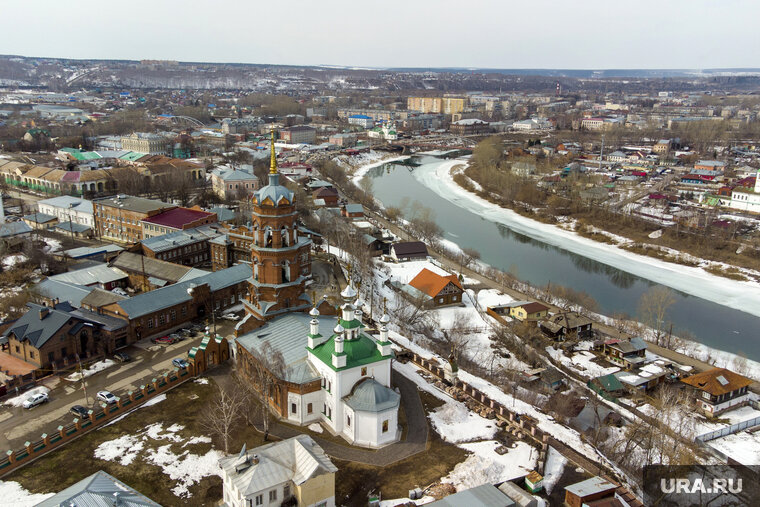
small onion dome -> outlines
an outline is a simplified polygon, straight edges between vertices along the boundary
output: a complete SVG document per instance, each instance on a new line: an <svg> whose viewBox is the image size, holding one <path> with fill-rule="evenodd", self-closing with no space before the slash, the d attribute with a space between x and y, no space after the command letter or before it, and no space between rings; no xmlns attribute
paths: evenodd
<svg viewBox="0 0 760 507"><path fill-rule="evenodd" d="M379 322L384 325L385 325L390 322L390 318L386 312L380 319Z"/></svg>
<svg viewBox="0 0 760 507"><path fill-rule="evenodd" d="M354 303L354 307L358 309L360 309L363 307L364 303L364 301L359 296Z"/></svg>
<svg viewBox="0 0 760 507"><path fill-rule="evenodd" d="M343 327L339 324L337 324L334 329L334 333L338 335L340 335L345 331Z"/></svg>
<svg viewBox="0 0 760 507"><path fill-rule="evenodd" d="M341 293L341 296L345 299L352 299L357 296L357 294L355 290L350 283Z"/></svg>
<svg viewBox="0 0 760 507"><path fill-rule="evenodd" d="M310 310L309 315L315 318L320 315L320 313L315 306Z"/></svg>

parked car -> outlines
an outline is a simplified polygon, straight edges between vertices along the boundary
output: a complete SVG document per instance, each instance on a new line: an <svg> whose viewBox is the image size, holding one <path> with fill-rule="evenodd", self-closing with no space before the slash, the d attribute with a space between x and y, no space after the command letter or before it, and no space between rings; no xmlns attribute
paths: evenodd
<svg viewBox="0 0 760 507"><path fill-rule="evenodd" d="M106 391L99 391L96 396L97 398L98 399L108 404L113 404L117 402L116 396L111 393L112 392Z"/></svg>
<svg viewBox="0 0 760 507"><path fill-rule="evenodd" d="M229 320L234 321L240 320L241 317L233 313L229 313L222 315L222 318Z"/></svg>
<svg viewBox="0 0 760 507"><path fill-rule="evenodd" d="M175 340L175 342L177 342L183 340L184 338L181 334L177 333L172 333L168 335L170 339L171 338Z"/></svg>
<svg viewBox="0 0 760 507"><path fill-rule="evenodd" d="M131 357L127 354L123 352L117 352L115 353L114 354L114 359L119 362L127 362L131 360Z"/></svg>
<svg viewBox="0 0 760 507"><path fill-rule="evenodd" d="M77 417L81 419L89 417L89 409L83 406L79 405L75 405L70 408L70 412Z"/></svg>
<svg viewBox="0 0 760 507"><path fill-rule="evenodd" d="M189 362L186 360L182 358L176 358L172 360L172 365L178 368L186 368L189 366Z"/></svg>
<svg viewBox="0 0 760 507"><path fill-rule="evenodd" d="M44 403L49 401L48 395L45 393L38 393L33 395L27 399L22 403L23 408L30 409L36 406Z"/></svg>
<svg viewBox="0 0 760 507"><path fill-rule="evenodd" d="M177 339L170 337L172 336L163 336L161 337L152 338L150 342L157 344L164 344L166 345L176 343Z"/></svg>

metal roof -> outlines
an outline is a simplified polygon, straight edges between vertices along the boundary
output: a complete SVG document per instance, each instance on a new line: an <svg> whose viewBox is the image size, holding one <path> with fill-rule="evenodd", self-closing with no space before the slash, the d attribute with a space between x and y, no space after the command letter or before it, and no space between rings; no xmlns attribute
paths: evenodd
<svg viewBox="0 0 760 507"><path fill-rule="evenodd" d="M249 264L239 264L226 269L207 274L189 281L181 282L137 295L117 303L123 309L128 317L132 319L152 313L158 310L192 300L192 296L188 293L188 289L204 284L208 284L212 292L244 281L252 276L252 270Z"/></svg>
<svg viewBox="0 0 760 507"><path fill-rule="evenodd" d="M70 314L48 307L32 303L28 303L29 310L9 327L3 335L4 336L14 335L19 341L28 340L31 345L38 349L42 346L70 320L73 318ZM47 312L42 319L41 312Z"/></svg>
<svg viewBox="0 0 760 507"><path fill-rule="evenodd" d="M484 484L482 485L456 493L437 501L428 504L429 506L444 507L459 507L463 506L472 507L511 507L516 505L514 501L491 484Z"/></svg>
<svg viewBox="0 0 760 507"><path fill-rule="evenodd" d="M110 291L105 290L98 288L96 288L81 300L81 305L86 305L94 308L98 308L110 304L127 299L127 296L123 296Z"/></svg>
<svg viewBox="0 0 760 507"><path fill-rule="evenodd" d="M94 256L104 253L115 253L124 250L123 248L112 244L105 244L100 246L90 247L80 247L68 250L64 252L69 258L80 258Z"/></svg>
<svg viewBox="0 0 760 507"><path fill-rule="evenodd" d="M52 300L57 298L61 301L67 301L76 306L80 306L82 299L92 292L93 288L89 287L85 287L77 284L51 279L45 279L33 287L32 291L41 296Z"/></svg>
<svg viewBox="0 0 760 507"><path fill-rule="evenodd" d="M252 353L259 353L264 343L269 343L272 348L282 353L286 367L285 380L298 384L304 383L319 377L306 360L307 356L307 337L310 331L309 323L311 319L310 315L298 313L291 313L270 321L263 326L251 332L236 338L235 343ZM329 336L337 321L336 317L320 317L319 322L319 334Z"/></svg>
<svg viewBox="0 0 760 507"><path fill-rule="evenodd" d="M66 209L70 209L74 211L92 214L93 210L92 202L88 200L72 196L60 196L38 201L37 205L46 205Z"/></svg>
<svg viewBox="0 0 760 507"><path fill-rule="evenodd" d="M314 477L328 473L335 473L337 469L317 443L309 435L301 435L289 439L252 449L240 454L223 458L218 462L223 471L224 479L229 481L246 497L256 494L289 481L299 485ZM258 463L253 459L258 457Z"/></svg>
<svg viewBox="0 0 760 507"><path fill-rule="evenodd" d="M44 213L32 213L34 214L24 215L23 219L31 222L43 224L57 219L57 217Z"/></svg>
<svg viewBox="0 0 760 507"><path fill-rule="evenodd" d="M400 399L400 395L391 389L383 385L371 378L366 378L355 385L351 394L343 398L347 405L356 411L377 413L398 407Z"/></svg>
<svg viewBox="0 0 760 507"><path fill-rule="evenodd" d="M33 230L29 225L21 221L12 222L0 224L0 238L14 236L18 235L31 233Z"/></svg>
<svg viewBox="0 0 760 507"><path fill-rule="evenodd" d="M294 193L279 183L279 174L273 174L269 173L269 184L263 187L254 194L255 198L257 204L261 205L265 200L270 199L275 207L277 207L283 198L287 201L286 206L293 204Z"/></svg>
<svg viewBox="0 0 760 507"><path fill-rule="evenodd" d="M69 221L64 222L60 222L53 228L61 230L68 233L83 233L91 230L92 228L89 226Z"/></svg>
<svg viewBox="0 0 760 507"><path fill-rule="evenodd" d="M565 488L566 491L581 498L584 498L588 496L609 491L615 491L616 486L603 478L597 476L575 484L570 485Z"/></svg>
<svg viewBox="0 0 760 507"><path fill-rule="evenodd" d="M36 507L54 507L74 505L78 507L112 507L116 504L116 500L118 496L118 505L125 507L160 507L160 505L103 471L99 471L39 503Z"/></svg>
<svg viewBox="0 0 760 507"><path fill-rule="evenodd" d="M97 284L104 284L128 278L128 274L120 269L115 267L111 267L106 264L91 266L86 268L50 276L49 279L60 281L86 286Z"/></svg>
<svg viewBox="0 0 760 507"><path fill-rule="evenodd" d="M180 279L192 268L148 257L135 253L124 251L117 256L110 264L128 272L139 273L145 273L146 276L152 276L164 280L175 282Z"/></svg>
<svg viewBox="0 0 760 507"><path fill-rule="evenodd" d="M145 213L173 208L176 206L161 201L120 194L119 195L92 200L94 204L131 211L139 213Z"/></svg>
<svg viewBox="0 0 760 507"><path fill-rule="evenodd" d="M147 248L156 253L167 251L182 246L207 241L223 234L209 225L199 227L175 232L142 240L141 243Z"/></svg>

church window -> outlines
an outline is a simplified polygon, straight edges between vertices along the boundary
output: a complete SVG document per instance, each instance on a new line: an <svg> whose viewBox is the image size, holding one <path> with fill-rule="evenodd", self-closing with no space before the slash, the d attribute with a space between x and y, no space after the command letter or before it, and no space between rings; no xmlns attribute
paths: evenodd
<svg viewBox="0 0 760 507"><path fill-rule="evenodd" d="M382 424L382 432L385 433L388 431L389 422L388 420L384 420Z"/></svg>
<svg viewBox="0 0 760 507"><path fill-rule="evenodd" d="M297 412L297 407L296 403L291 403L291 412L292 414L296 414Z"/></svg>
<svg viewBox="0 0 760 507"><path fill-rule="evenodd" d="M307 406L307 414L312 414L313 410L313 408L312 403L308 403Z"/></svg>

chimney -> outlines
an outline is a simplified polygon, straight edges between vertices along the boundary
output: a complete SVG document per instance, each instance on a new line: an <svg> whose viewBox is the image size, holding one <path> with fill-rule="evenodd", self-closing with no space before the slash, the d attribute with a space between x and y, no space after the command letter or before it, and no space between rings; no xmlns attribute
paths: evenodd
<svg viewBox="0 0 760 507"><path fill-rule="evenodd" d="M121 505L120 497L120 493L118 492L114 492L113 495L113 506L117 506Z"/></svg>
<svg viewBox="0 0 760 507"><path fill-rule="evenodd" d="M40 320L43 320L49 313L49 308L45 306L44 306L40 308L39 312L39 316Z"/></svg>

